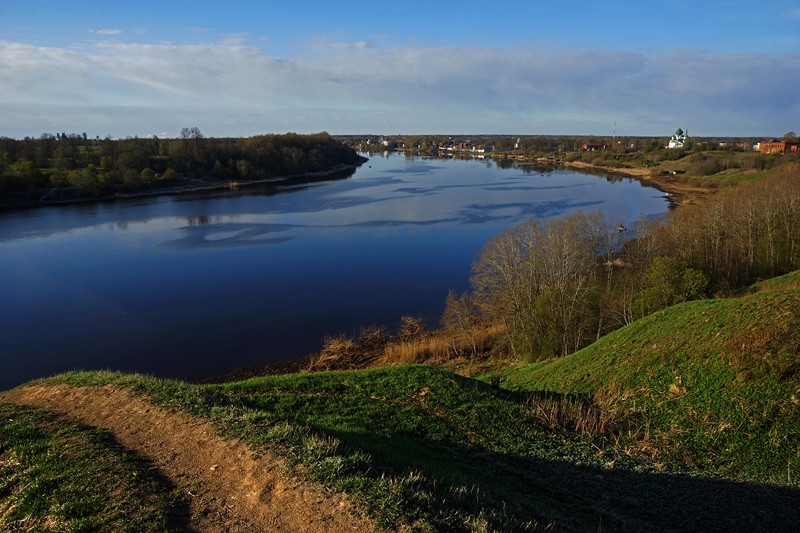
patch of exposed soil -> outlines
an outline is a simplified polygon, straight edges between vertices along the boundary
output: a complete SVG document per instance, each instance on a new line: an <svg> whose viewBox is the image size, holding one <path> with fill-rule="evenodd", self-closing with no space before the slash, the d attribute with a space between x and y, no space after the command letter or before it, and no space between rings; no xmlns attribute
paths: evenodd
<svg viewBox="0 0 800 533"><path fill-rule="evenodd" d="M168 410L153 406L134 393L115 386L91 387L72 387L65 385L31 385L0 394L0 401L51 411L66 420L103 428L112 434L120 445L150 459L167 478L189 496L191 513L190 526L193 531L223 532L247 532L270 531L304 532L373 531L372 523L354 513L353 507L342 494L333 494L320 487L289 474L280 458L255 454L247 446L233 439L222 439L208 423L176 410Z"/></svg>

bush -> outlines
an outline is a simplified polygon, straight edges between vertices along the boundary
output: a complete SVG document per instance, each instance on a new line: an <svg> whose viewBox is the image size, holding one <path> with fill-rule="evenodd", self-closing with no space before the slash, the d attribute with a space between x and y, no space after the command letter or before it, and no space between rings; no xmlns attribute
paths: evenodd
<svg viewBox="0 0 800 533"><path fill-rule="evenodd" d="M718 173L721 169L721 163L714 157L708 156L702 153L695 153L690 158L690 162L689 171L696 176L709 176Z"/></svg>

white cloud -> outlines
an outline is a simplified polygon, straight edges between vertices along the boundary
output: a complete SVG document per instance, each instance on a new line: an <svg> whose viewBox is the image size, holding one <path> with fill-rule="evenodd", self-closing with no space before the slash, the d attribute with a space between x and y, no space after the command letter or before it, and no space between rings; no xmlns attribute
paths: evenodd
<svg viewBox="0 0 800 533"><path fill-rule="evenodd" d="M549 48L538 44L504 48L474 47L470 48L425 46L382 48L369 41L346 43L322 39L309 44L298 57L273 58L236 35L222 42L193 45L104 42L77 49L39 47L0 41L0 91L5 105L26 110L16 119L0 118L0 135L24 136L42 133L33 126L37 112L82 121L83 126L62 126L61 130L90 130L92 121L102 134L131 135L197 125L209 135L240 135L266 131L329 131L333 133L382 132L607 133L613 120L629 134L657 135L674 130L676 124L700 135L768 135L796 128L798 109L794 93L800 84L800 55L773 56L762 54L721 55L699 50L641 51ZM80 105L80 116L71 112Z"/></svg>
<svg viewBox="0 0 800 533"><path fill-rule="evenodd" d="M246 45L249 38L249 34L245 32L235 33L225 34L221 35L221 40L219 44L222 46L229 45Z"/></svg>
<svg viewBox="0 0 800 533"><path fill-rule="evenodd" d="M118 35L123 33L122 30L118 29L101 29L99 30L89 30L90 33L94 33L98 35Z"/></svg>

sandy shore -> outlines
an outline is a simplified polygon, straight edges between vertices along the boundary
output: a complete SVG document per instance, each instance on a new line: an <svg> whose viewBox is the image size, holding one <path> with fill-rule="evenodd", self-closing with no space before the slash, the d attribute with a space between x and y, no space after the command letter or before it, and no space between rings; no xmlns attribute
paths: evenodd
<svg viewBox="0 0 800 533"><path fill-rule="evenodd" d="M572 162L562 162L563 165L569 168L598 170L612 174L630 176L656 188L668 195L671 202L676 206L694 205L714 194L715 189L694 186L673 175L655 175L651 169L631 167L625 168L613 168L600 166L578 161Z"/></svg>

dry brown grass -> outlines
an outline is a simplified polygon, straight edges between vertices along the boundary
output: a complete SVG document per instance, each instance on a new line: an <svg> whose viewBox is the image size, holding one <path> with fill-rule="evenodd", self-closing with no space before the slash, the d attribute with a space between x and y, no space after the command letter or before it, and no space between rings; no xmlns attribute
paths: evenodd
<svg viewBox="0 0 800 533"><path fill-rule="evenodd" d="M375 360L382 354L388 339L383 328L372 326L363 328L355 339L343 335L326 337L323 342L323 347L318 354L309 358L307 367L303 370L307 372L315 372L335 370L346 370L360 368L367 368L374 365Z"/></svg>
<svg viewBox="0 0 800 533"><path fill-rule="evenodd" d="M329 336L324 339L323 343L323 347L317 356L310 359L307 371L312 372L322 371L330 369L335 363L351 354L356 346L355 342L343 335L333 337Z"/></svg>
<svg viewBox="0 0 800 533"><path fill-rule="evenodd" d="M423 319L419 317L406 315L401 317L401 321L397 333L397 337L401 339L409 339L417 337L425 333L425 325Z"/></svg>
<svg viewBox="0 0 800 533"><path fill-rule="evenodd" d="M413 317L403 317L396 335L389 337L382 328L374 327L364 328L355 338L343 335L325 337L321 351L308 358L306 366L300 371L311 372L357 369L406 364L443 364L456 361L460 364L485 359L487 352L496 346L504 331L501 324L484 324L475 328L475 342L478 354L473 353L472 339L465 335L455 335L445 328L431 331L425 330L423 320Z"/></svg>
<svg viewBox="0 0 800 533"><path fill-rule="evenodd" d="M376 363L381 366L436 362L448 360L463 356L468 356L472 354L472 346L470 340L465 336L454 337L443 328L435 331L419 332L415 336L401 337L385 346L383 355ZM498 324L491 324L476 329L475 336L476 344L479 354L495 345L497 340L502 334L502 326Z"/></svg>
<svg viewBox="0 0 800 533"><path fill-rule="evenodd" d="M779 381L783 380L800 371L800 338L797 334L794 322L789 324L752 326L745 328L736 334L730 336L724 345L725 352L733 363L737 365L742 372L748 372L751 376L771 371Z"/></svg>
<svg viewBox="0 0 800 533"><path fill-rule="evenodd" d="M762 285L755 291L750 292L749 294L763 293L797 289L800 289L800 279L794 281L790 281L782 284L773 286L767 285Z"/></svg>
<svg viewBox="0 0 800 533"><path fill-rule="evenodd" d="M440 335L432 335L432 336L404 341L390 343L385 347L383 356L379 363L386 365L409 364L420 363L433 360L439 360L447 358L452 351L452 348L448 338Z"/></svg>
<svg viewBox="0 0 800 533"><path fill-rule="evenodd" d="M528 401L528 409L543 425L552 430L560 429L598 437L608 437L629 432L633 429L633 418L623 402L630 393L625 393L619 386L613 385L602 389L591 395L567 395L533 394Z"/></svg>

